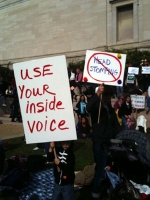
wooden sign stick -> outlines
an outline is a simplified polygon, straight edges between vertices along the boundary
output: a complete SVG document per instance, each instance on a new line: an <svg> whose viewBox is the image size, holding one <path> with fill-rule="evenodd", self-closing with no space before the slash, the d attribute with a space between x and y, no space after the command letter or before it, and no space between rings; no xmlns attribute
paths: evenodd
<svg viewBox="0 0 150 200"><path fill-rule="evenodd" d="M57 158L55 146L53 149L54 153L55 160ZM57 165L57 171L60 172L60 169Z"/></svg>
<svg viewBox="0 0 150 200"><path fill-rule="evenodd" d="M98 120L98 125L100 121L100 115L101 107L102 95L101 93L100 98L100 103L99 107Z"/></svg>

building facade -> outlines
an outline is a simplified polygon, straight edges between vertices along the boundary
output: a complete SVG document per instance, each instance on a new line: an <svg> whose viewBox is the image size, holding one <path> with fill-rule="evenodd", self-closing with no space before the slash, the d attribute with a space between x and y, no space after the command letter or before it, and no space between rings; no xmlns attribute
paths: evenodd
<svg viewBox="0 0 150 200"><path fill-rule="evenodd" d="M85 58L86 50L93 50L104 51L106 47L110 48L125 49L131 49L135 48L149 50L150 48L150 22L149 24L150 16L150 0L72 0L4 0L0 0L0 65L10 64L10 66L14 63L29 60L58 55L66 55L67 62L83 59Z"/></svg>

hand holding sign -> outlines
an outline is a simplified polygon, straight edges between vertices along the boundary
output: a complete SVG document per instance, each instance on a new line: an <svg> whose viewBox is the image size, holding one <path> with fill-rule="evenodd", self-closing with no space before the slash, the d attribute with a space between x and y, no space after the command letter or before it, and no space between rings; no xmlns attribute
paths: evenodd
<svg viewBox="0 0 150 200"><path fill-rule="evenodd" d="M104 91L104 84L100 84L99 88L98 86L97 95L100 96L101 96Z"/></svg>
<svg viewBox="0 0 150 200"><path fill-rule="evenodd" d="M54 151L54 157L55 157L54 161L56 165L57 165L61 162L60 161L57 157L56 151L55 148L55 143L54 142L50 142L50 146L49 151L50 152ZM60 172L60 168L57 166L57 171Z"/></svg>

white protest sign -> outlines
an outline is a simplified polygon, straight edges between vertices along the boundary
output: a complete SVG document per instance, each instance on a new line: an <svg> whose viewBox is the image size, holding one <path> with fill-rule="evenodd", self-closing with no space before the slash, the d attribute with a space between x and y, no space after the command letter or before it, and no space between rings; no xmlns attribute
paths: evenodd
<svg viewBox="0 0 150 200"><path fill-rule="evenodd" d="M150 74L150 66L142 66L142 70L141 73L144 74Z"/></svg>
<svg viewBox="0 0 150 200"><path fill-rule="evenodd" d="M137 67L128 67L128 73L130 74L134 74L138 75L139 73L139 68Z"/></svg>
<svg viewBox="0 0 150 200"><path fill-rule="evenodd" d="M100 84L101 83L103 83L109 85L118 86L122 86L123 84L124 72L126 59L126 55L125 54L121 54L120 58L117 57L118 54L117 53L113 53L103 52L93 51L87 50L86 55L84 70L83 77L83 81Z"/></svg>
<svg viewBox="0 0 150 200"><path fill-rule="evenodd" d="M135 79L135 75L133 74L128 74L127 77L127 83L134 84Z"/></svg>
<svg viewBox="0 0 150 200"><path fill-rule="evenodd" d="M53 57L34 60L15 64L13 66L16 82L18 94L21 110L23 121L24 130L27 143L39 143L53 141L73 140L77 139L76 136L75 123L70 92L66 62L65 56L56 56L58 57Z"/></svg>
<svg viewBox="0 0 150 200"><path fill-rule="evenodd" d="M133 108L142 109L146 108L145 107L145 96L139 95L130 95L131 97L131 103Z"/></svg>

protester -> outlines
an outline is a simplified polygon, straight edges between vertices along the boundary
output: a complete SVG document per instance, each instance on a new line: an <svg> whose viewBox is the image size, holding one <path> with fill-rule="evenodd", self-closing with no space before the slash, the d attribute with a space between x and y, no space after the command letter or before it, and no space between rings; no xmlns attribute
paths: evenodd
<svg viewBox="0 0 150 200"><path fill-rule="evenodd" d="M100 84L96 94L93 96L87 104L87 108L86 106L88 112L91 113L92 126L93 150L94 154L94 158L96 165L95 171L92 188L92 194L91 192L93 199L98 199L100 196L100 190L102 186L102 180L105 179L105 170L107 158L107 153L101 148L100 144L103 142L112 138L115 138L117 133L119 133L120 129L120 125L119 124L114 110L111 105L111 97L113 93L112 88L113 87L108 86L104 86L104 84Z"/></svg>
<svg viewBox="0 0 150 200"><path fill-rule="evenodd" d="M124 86L116 86L116 92L117 96L120 94L124 95L122 94L124 94L123 87Z"/></svg>
<svg viewBox="0 0 150 200"><path fill-rule="evenodd" d="M8 89L6 89L5 93L7 97L13 97L13 91L10 85L9 84Z"/></svg>
<svg viewBox="0 0 150 200"><path fill-rule="evenodd" d="M87 98L87 102L89 102L90 98L94 95L95 92L93 87L92 84L88 83L86 85L86 91L83 93L85 94Z"/></svg>
<svg viewBox="0 0 150 200"><path fill-rule="evenodd" d="M13 93L13 95L16 95L17 94L16 81L14 75L11 81L11 86Z"/></svg>
<svg viewBox="0 0 150 200"><path fill-rule="evenodd" d="M77 138L83 138L81 139L91 138L92 134L92 130L90 126L87 118L86 117L82 117L81 120L82 121L78 123L76 127L77 133Z"/></svg>
<svg viewBox="0 0 150 200"><path fill-rule="evenodd" d="M71 87L73 85L74 86L76 75L76 73L74 69L72 67L68 73L68 74L70 85Z"/></svg>
<svg viewBox="0 0 150 200"><path fill-rule="evenodd" d="M6 106L6 104L4 94L2 88L0 86L0 98L2 102L2 106Z"/></svg>
<svg viewBox="0 0 150 200"><path fill-rule="evenodd" d="M127 126L127 119L130 118L131 118L132 110L131 100L130 95L126 95L125 98L125 99L121 106L119 110L118 115L122 120L122 128L123 130L127 130L128 129Z"/></svg>
<svg viewBox="0 0 150 200"><path fill-rule="evenodd" d="M142 74L142 82L143 88L142 87L144 93L145 91L146 93L148 86L149 88L149 84L150 76L149 74ZM144 61L143 59L143 63L142 61L141 66L150 66L150 65L147 60L146 58Z"/></svg>
<svg viewBox="0 0 150 200"><path fill-rule="evenodd" d="M80 95L80 90L76 84L75 83L75 88L74 86L72 90L75 101L78 101L78 97L80 97L81 93Z"/></svg>
<svg viewBox="0 0 150 200"><path fill-rule="evenodd" d="M12 118L11 122L18 122L16 121L21 122L22 122L22 118L20 106L19 101L17 93L14 97L13 101L10 105L11 110L11 114L10 117Z"/></svg>
<svg viewBox="0 0 150 200"><path fill-rule="evenodd" d="M115 111L119 110L119 109L121 106L124 100L124 96L122 94L118 94L117 98L118 98L116 102L115 102L113 106Z"/></svg>
<svg viewBox="0 0 150 200"><path fill-rule="evenodd" d="M130 94L137 95L142 95L143 93L143 92L140 88L138 84L135 88Z"/></svg>
<svg viewBox="0 0 150 200"><path fill-rule="evenodd" d="M80 90L80 94L81 92L81 87L82 83L83 75L80 69L81 68L77 68L76 70L76 74L75 81L77 86Z"/></svg>
<svg viewBox="0 0 150 200"><path fill-rule="evenodd" d="M78 120L82 119L80 118L83 117L87 117L88 115L88 113L86 109L86 105L87 103L85 101L85 97L86 96L82 95L81 94L79 102L77 103L74 109L78 116Z"/></svg>
<svg viewBox="0 0 150 200"><path fill-rule="evenodd" d="M75 80L76 74L74 69L72 67L68 72L69 82L70 85L70 89L72 101L73 102L74 93L74 89L76 86Z"/></svg>
<svg viewBox="0 0 150 200"><path fill-rule="evenodd" d="M117 118L120 125L121 127L122 125L122 119L119 117L118 112L119 114L119 110L121 106L124 101L124 96L121 94L120 94L116 97L118 98L116 102L115 102L113 106L116 113Z"/></svg>
<svg viewBox="0 0 150 200"><path fill-rule="evenodd" d="M47 160L51 162L54 161L54 172L55 182L52 200L61 200L59 199L68 200L73 200L74 198L74 182L75 176L74 172L75 162L75 157L73 152L72 149L71 141L62 141L61 143L61 147L56 149L57 158L54 157L54 151L55 143L53 142L50 143L50 146L49 151L47 155Z"/></svg>
<svg viewBox="0 0 150 200"><path fill-rule="evenodd" d="M134 76L134 80L133 83L128 83L128 72L125 72L126 76L125 74L125 84L127 88L127 92L130 93L133 91L138 84L137 78L135 74ZM133 67L133 65L134 64L130 63L129 62L128 67Z"/></svg>
<svg viewBox="0 0 150 200"><path fill-rule="evenodd" d="M150 82L148 88L147 101L146 114L148 114L150 109Z"/></svg>

